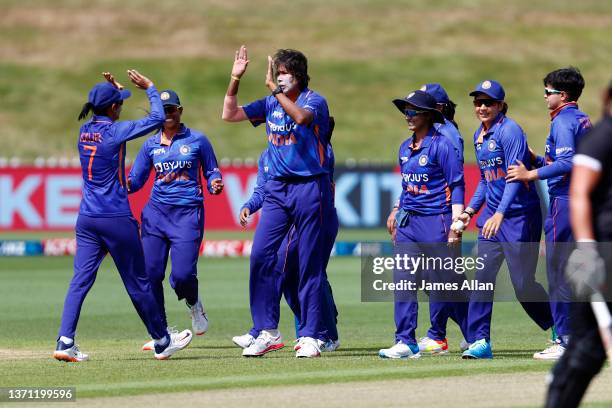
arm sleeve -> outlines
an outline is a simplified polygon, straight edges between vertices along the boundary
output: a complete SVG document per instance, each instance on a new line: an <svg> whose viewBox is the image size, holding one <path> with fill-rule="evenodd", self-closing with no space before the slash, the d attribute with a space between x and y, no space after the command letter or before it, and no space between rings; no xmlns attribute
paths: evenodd
<svg viewBox="0 0 612 408"><path fill-rule="evenodd" d="M555 140L556 152L555 150L556 160L552 163L542 167L537 170L540 179L547 179L571 173L572 161L575 150L575 145L574 128L553 122L553 129L552 129Z"/></svg>
<svg viewBox="0 0 612 408"><path fill-rule="evenodd" d="M521 160L526 164L530 163L528 156L528 149L525 137L521 129L517 126L508 127L502 130L503 134L499 139L503 149L506 168L511 165L517 164L517 160ZM521 187L521 182L511 182L505 184L504 191L496 212L504 214L509 206L515 198Z"/></svg>
<svg viewBox="0 0 612 408"><path fill-rule="evenodd" d="M144 185L148 179L151 171L152 161L148 154L148 144L149 143L145 142L139 152L134 162L128 177L130 181L130 193L134 193L140 190Z"/></svg>
<svg viewBox="0 0 612 408"><path fill-rule="evenodd" d="M222 176L218 166L217 160L212 146L209 140L204 136L200 136L200 160L204 176L207 181L207 185L208 191L212 193L211 182L216 179L222 179Z"/></svg>
<svg viewBox="0 0 612 408"><path fill-rule="evenodd" d="M266 182L265 172L262 166L259 166L258 169L257 179L255 188L251 196L247 202L241 208L248 208L252 214L258 211L263 205L265 198L265 191L264 187Z"/></svg>
<svg viewBox="0 0 612 408"><path fill-rule="evenodd" d="M535 161L533 163L533 167L536 168L540 168L546 165L545 158L546 157L542 156L536 155ZM539 171L538 174L539 176Z"/></svg>
<svg viewBox="0 0 612 408"><path fill-rule="evenodd" d="M256 127L266 122L266 98L262 98L246 105L242 107L249 120L254 127Z"/></svg>
<svg viewBox="0 0 612 408"><path fill-rule="evenodd" d="M165 118L163 107L158 91L153 85L146 90L146 93L149 99L151 110L148 116L139 120L133 121L127 121L117 122L115 130L115 137L117 137L118 142L121 143L143 136L159 128L163 125Z"/></svg>
<svg viewBox="0 0 612 408"><path fill-rule="evenodd" d="M441 167L449 189L451 190L451 204L464 204L465 186L463 167L460 161L455 147L451 145L451 142L443 139L438 142L437 149L437 160Z"/></svg>

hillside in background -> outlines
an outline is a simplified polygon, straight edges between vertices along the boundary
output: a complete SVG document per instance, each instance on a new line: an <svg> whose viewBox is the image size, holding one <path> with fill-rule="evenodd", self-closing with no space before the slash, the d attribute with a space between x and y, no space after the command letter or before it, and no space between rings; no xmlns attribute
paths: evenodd
<svg viewBox="0 0 612 408"><path fill-rule="evenodd" d="M406 123L390 102L427 82L441 82L458 105L457 119L466 141L466 160L473 161L470 137L477 124L468 94L480 79L493 78L502 82L506 89L509 113L526 131L533 149L542 152L549 124L541 80L549 70L568 65L579 66L588 82L579 106L597 120L599 116L599 93L612 77L612 3L598 0L572 1L445 1L351 0L325 1L169 0L161 2L123 0L73 1L4 1L0 27L0 118L3 146L0 156L19 156L28 161L38 156L74 156L78 127L77 116L91 86L100 79L102 70L112 70L121 82L127 83L126 68L136 68L153 79L159 89L172 88L178 92L185 107L184 122L209 135L219 157L256 157L265 145L264 128L253 129L248 123L228 124L219 119L235 48L247 44L251 63L241 83L240 101L244 103L268 94L264 84L266 56L279 48L297 48L309 57L311 87L327 97L337 124L333 142L339 161L352 158L394 162L398 145L407 137ZM147 106L144 92L135 90L123 109L123 119L138 118ZM133 158L143 140L130 143L128 153Z"/></svg>

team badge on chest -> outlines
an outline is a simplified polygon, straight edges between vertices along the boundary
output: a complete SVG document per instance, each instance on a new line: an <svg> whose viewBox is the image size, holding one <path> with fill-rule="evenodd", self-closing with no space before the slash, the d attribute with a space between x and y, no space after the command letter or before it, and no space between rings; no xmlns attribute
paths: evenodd
<svg viewBox="0 0 612 408"><path fill-rule="evenodd" d="M424 154L420 156L418 161L420 166L426 166L428 163L428 156Z"/></svg>
<svg viewBox="0 0 612 408"><path fill-rule="evenodd" d="M490 140L487 144L487 146L488 150L492 152L495 151L496 147L497 147L496 142L495 140Z"/></svg>
<svg viewBox="0 0 612 408"><path fill-rule="evenodd" d="M187 145L182 145L179 150L182 155L188 155L191 151L190 147Z"/></svg>

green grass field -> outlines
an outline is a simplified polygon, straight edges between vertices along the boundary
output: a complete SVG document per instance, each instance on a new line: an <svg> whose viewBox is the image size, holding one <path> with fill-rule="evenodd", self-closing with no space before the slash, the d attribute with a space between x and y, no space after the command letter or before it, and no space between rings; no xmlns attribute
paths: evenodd
<svg viewBox="0 0 612 408"><path fill-rule="evenodd" d="M468 92L483 78L498 78L505 87L511 115L524 128L535 151L542 152L549 125L541 80L548 71L571 64L580 67L588 83L579 105L594 118L600 117L599 91L610 81L612 21L612 3L604 1L538 1L464 0L460 1L392 0L293 1L287 8L272 0L254 2L246 0L219 1L179 0L148 2L140 0L94 0L85 5L69 0L56 0L52 2L4 0L0 32L0 91L4 99L0 109L5 146L1 156L18 156L28 161L37 156L73 156L78 125L76 118L92 84L100 80L102 70L111 70L125 83L125 69L135 67L151 77L160 88L172 87L178 91L185 107L184 121L209 135L218 157L257 157L265 145L263 129L253 130L249 124L228 124L221 121L222 104L235 49L242 44L249 46L251 63L241 84L240 101L245 103L268 93L263 84L267 56L279 48L300 48L310 59L311 87L327 97L337 125L333 138L338 162L351 157L394 163L399 144L407 137L407 125L390 102L427 82L441 82L458 105L457 118L466 141L477 126ZM137 91L124 107L124 119L142 117L146 102L143 92ZM133 158L143 141L128 143L128 154ZM473 149L466 142L466 161L473 161ZM280 6L283 16L273 17Z"/></svg>
<svg viewBox="0 0 612 408"><path fill-rule="evenodd" d="M0 258L0 265L3 293L0 310L3 332L0 338L0 348L14 351L16 359L0 359L0 383L4 386L77 386L78 396L122 395L222 388L235 388L257 385L336 382L398 378L419 378L435 376L454 376L479 373L544 372L550 368L550 364L532 361L532 352L544 347L549 336L535 327L513 302L496 304L493 327L494 360L482 362L460 360L458 345L461 337L454 324L449 324L449 336L452 352L448 356L410 361L385 361L376 356L378 349L392 345L394 328L391 303L360 303L359 258L332 259L329 273L340 315L339 324L342 346L338 352L326 354L320 359L310 361L296 360L289 347L260 359L244 359L231 341L231 336L243 333L249 328L248 293L248 261L240 259L202 259L199 265L201 292L209 313L212 328L204 337L195 339L190 347L166 363L155 361L150 354L138 350L148 336L134 311L112 263L106 259L99 273L97 280L84 305L78 331L78 342L84 351L91 353L91 361L83 364L64 364L51 359L66 288L72 273L72 259L68 257L54 258ZM167 307L169 322L183 329L191 325L186 309L168 290ZM288 344L294 337L293 320L287 307L283 305L281 330ZM418 335L425 335L428 317L426 304L421 309ZM186 375L176 375L177 370Z"/></svg>

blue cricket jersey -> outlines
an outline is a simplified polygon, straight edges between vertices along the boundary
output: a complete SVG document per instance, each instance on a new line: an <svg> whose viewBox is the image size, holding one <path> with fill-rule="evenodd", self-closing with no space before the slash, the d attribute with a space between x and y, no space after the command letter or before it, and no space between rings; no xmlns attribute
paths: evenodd
<svg viewBox="0 0 612 408"><path fill-rule="evenodd" d="M268 148L261 153L261 154L258 160L258 169L256 183L253 193L249 199L241 208L248 208L252 214L261 209L266 196L265 191L265 184L271 177L269 173L268 158ZM333 184L333 179L335 159L331 143L328 143L326 150L326 168L329 173L330 180Z"/></svg>
<svg viewBox="0 0 612 408"><path fill-rule="evenodd" d="M94 217L116 217L132 215L128 200L125 176L125 145L127 141L145 135L162 126L165 119L162 103L157 89L152 86L147 89L146 93L150 101L151 111L147 117L139 120L114 122L108 117L94 115L91 120L82 125L77 146L79 153L84 183L79 213L83 215Z"/></svg>
<svg viewBox="0 0 612 408"><path fill-rule="evenodd" d="M208 182L207 187L211 193L211 180L222 178L212 146L206 136L181 124L178 132L173 138L169 146L161 143L161 130L145 141L136 159L129 175L132 192L138 191L145 183L149 176L151 168L155 168L155 179L150 199L156 202L164 204L186 206L193 206L202 205L204 199L201 178L201 170Z"/></svg>
<svg viewBox="0 0 612 408"><path fill-rule="evenodd" d="M573 158L577 145L584 135L592 126L588 116L583 112L579 110L576 103L567 103L551 112L551 129L546 141L545 152L545 157L538 157L536 164L539 179L547 179L549 194L552 197L568 196Z"/></svg>
<svg viewBox="0 0 612 408"><path fill-rule="evenodd" d="M327 173L325 162L326 158L326 147L328 143L329 115L327 103L324 97L306 87L300 94L295 103L299 107L311 111L315 117L309 125L297 125L285 111L274 96L268 96L243 106L244 111L254 127L266 122L266 130L268 137L268 163L270 176L275 179L298 177L309 177Z"/></svg>
<svg viewBox="0 0 612 408"><path fill-rule="evenodd" d="M459 131L453 123L446 119L444 124L436 123L434 125L435 129L445 136L448 137L458 154L460 160L463 165L464 161L464 142L462 137Z"/></svg>
<svg viewBox="0 0 612 408"><path fill-rule="evenodd" d="M477 141L483 127L482 123L474 134L474 143L478 164L480 168L481 179L473 196L468 206L478 211L485 201L490 212L498 212L507 216L519 214L539 206L539 199L533 182L526 183L518 182L506 183L507 169L509 165L517 164L517 160L522 161L528 168L532 167L526 137L523 131L516 122L500 113L484 136L482 144Z"/></svg>
<svg viewBox="0 0 612 408"><path fill-rule="evenodd" d="M411 211L424 215L431 215L442 214L451 212L451 204L463 204L465 187L462 166L451 140L432 127L417 150L413 148L413 137L409 138L402 143L399 150L399 162L402 178L402 193L400 197L400 205L404 210Z"/></svg>

